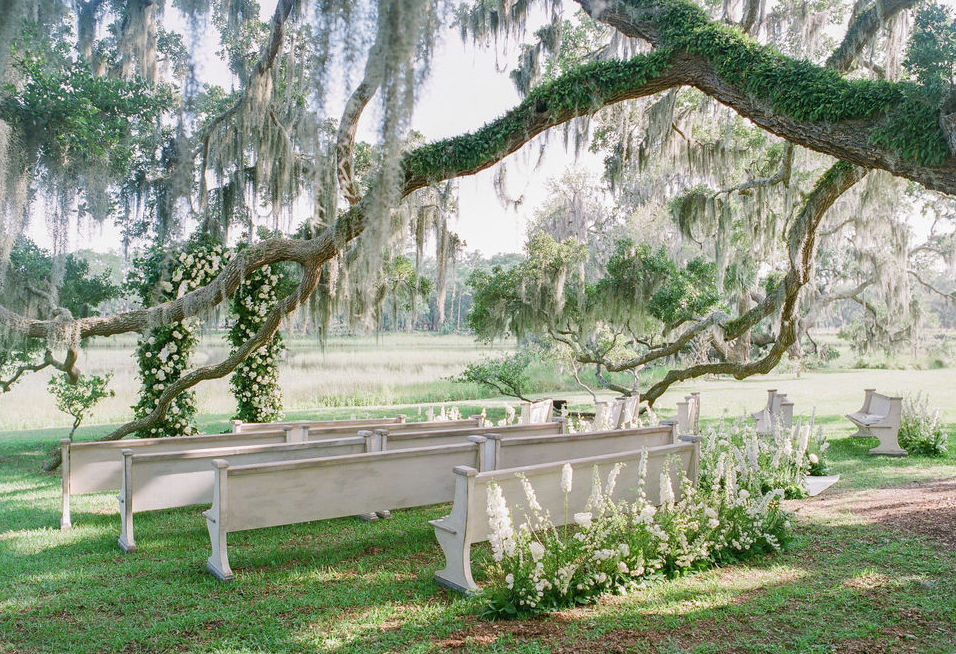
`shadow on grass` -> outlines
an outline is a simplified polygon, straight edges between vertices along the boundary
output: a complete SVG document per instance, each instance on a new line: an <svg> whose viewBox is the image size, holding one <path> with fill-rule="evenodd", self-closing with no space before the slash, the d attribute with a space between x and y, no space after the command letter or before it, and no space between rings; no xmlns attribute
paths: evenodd
<svg viewBox="0 0 956 654"><path fill-rule="evenodd" d="M101 496L83 496L71 532L58 530L59 484L23 469L25 457L14 463L0 463L0 570L0 650L82 652L128 650L372 652L456 650L483 651L794 652L857 651L942 651L943 636L956 632L956 589L948 582L956 573L956 557L871 525L801 523L793 551L739 565L673 580L623 598L609 599L599 607L565 612L540 620L488 623L473 617L479 601L449 593L431 580L442 558L427 520L444 515L448 506L395 512L391 520L366 523L350 518L231 534L228 541L237 581L221 584L203 570L210 547L200 506L137 514L138 551L128 556L118 549L119 518L113 502L104 514L84 509L108 506ZM834 441L835 459L855 476L869 467L899 464L865 456L866 443ZM475 549L475 571L489 559L487 546Z"/></svg>

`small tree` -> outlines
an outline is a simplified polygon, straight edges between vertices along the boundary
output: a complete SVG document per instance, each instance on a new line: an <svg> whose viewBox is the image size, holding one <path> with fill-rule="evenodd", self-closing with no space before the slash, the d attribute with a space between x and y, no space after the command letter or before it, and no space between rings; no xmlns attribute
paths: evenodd
<svg viewBox="0 0 956 654"><path fill-rule="evenodd" d="M513 354L496 359L491 359L481 362L469 364L463 372L452 380L463 383L474 383L489 387L504 395L517 398L523 401L532 401L525 395L531 391L531 380L528 374L528 369L538 358L532 350L521 350Z"/></svg>
<svg viewBox="0 0 956 654"><path fill-rule="evenodd" d="M57 409L75 418L68 438L72 441L75 432L82 422L102 398L115 396L115 391L107 388L113 373L108 373L102 376L94 375L80 375L74 384L67 373L55 375L48 381L48 390L55 397Z"/></svg>

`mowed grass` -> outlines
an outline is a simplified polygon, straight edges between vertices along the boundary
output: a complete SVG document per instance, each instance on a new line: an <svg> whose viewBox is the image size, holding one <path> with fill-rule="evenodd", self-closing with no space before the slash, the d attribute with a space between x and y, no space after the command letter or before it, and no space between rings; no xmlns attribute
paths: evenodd
<svg viewBox="0 0 956 654"><path fill-rule="evenodd" d="M624 597L607 598L602 604L530 620L490 623L474 616L480 600L448 592L431 579L443 559L427 521L447 513L448 505L394 512L391 519L368 523L350 518L237 533L228 537L236 581L221 584L203 570L210 548L201 506L137 515L138 552L123 554L116 545L120 525L114 492L74 497L72 531L59 531L59 476L38 472L51 440L21 437L0 440L0 652L192 651L197 652L611 652L953 652L956 629L956 554L925 539L845 515L794 518L795 540L787 552L666 582ZM944 460L872 458L865 453L874 442L848 438L834 416L821 416L831 433L830 465L843 476L840 489L898 485L914 478L956 477L956 433L950 437L950 453ZM476 572L491 558L484 544L473 554ZM389 416L401 408L377 412Z"/></svg>
<svg viewBox="0 0 956 654"><path fill-rule="evenodd" d="M552 652L556 651L713 652L951 652L956 631L956 555L925 540L845 516L794 520L795 539L788 552L661 583L626 597L609 598L600 605L525 621L489 623L473 616L480 600L450 593L431 580L442 559L427 521L447 513L448 506L394 512L391 519L368 523L350 518L230 534L231 561L237 576L233 583L219 583L203 570L210 549L200 506L137 515L138 552L124 555L115 544L120 524L112 492L73 498L73 530L59 531L59 476L38 473L45 443L20 439L0 442L0 652L188 651L239 652L280 651L331 652ZM894 461L866 457L863 448L839 436L832 447L833 464L853 486L875 469L894 469ZM956 476L956 457L938 464L912 458L907 464L917 471L934 467ZM490 558L486 545L475 552L476 570Z"/></svg>
<svg viewBox="0 0 956 654"><path fill-rule="evenodd" d="M0 652L446 652L695 652L812 653L837 652L956 652L956 554L933 541L846 513L806 515L799 511L794 519L794 540L787 552L658 584L628 596L608 598L599 605L529 620L490 623L474 616L481 600L449 593L431 579L443 560L427 520L447 514L449 505L394 512L392 519L368 523L349 518L231 534L228 541L236 580L225 585L204 572L209 543L201 506L136 515L138 551L128 555L118 549L119 521L115 492L73 497L73 530L59 531L59 475L39 472L41 462L65 429L0 431ZM796 401L796 415L806 420L813 410L832 441L828 461L842 481L831 492L900 487L915 481L956 477L956 372L947 369L930 371L859 370L815 371L799 376L784 373L750 380L706 380L671 390L657 405L668 416L678 398L692 390L701 390L704 423L727 420L762 407L767 388L776 387ZM875 440L848 438L852 430L841 414L859 408L864 386L892 392L926 392L943 411L950 437L950 453L943 459L868 457ZM340 373L347 374L349 357L364 358L381 382L398 389L417 368L416 355L389 352L369 341L352 351L341 351ZM288 410L291 419L405 414L419 420L427 408L421 404L375 407L306 408ZM199 426L210 433L225 430L230 408L202 415ZM51 410L48 398L22 397L15 409L22 416ZM459 403L464 415L504 404L501 398ZM486 544L473 553L476 573L491 558ZM82 428L83 440L107 433L109 425ZM584 394L561 393L576 403L585 403ZM8 395L0 401L0 414L11 410ZM467 348L468 361L482 353ZM386 380L381 366L394 366Z"/></svg>

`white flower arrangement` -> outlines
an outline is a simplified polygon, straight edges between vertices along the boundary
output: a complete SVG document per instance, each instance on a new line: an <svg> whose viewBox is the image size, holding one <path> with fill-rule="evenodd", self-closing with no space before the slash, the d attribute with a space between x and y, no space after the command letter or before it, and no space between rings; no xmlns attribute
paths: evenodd
<svg viewBox="0 0 956 654"><path fill-rule="evenodd" d="M758 466L753 468L745 446L733 452L735 436L723 439L712 433L710 446L702 448L701 468L706 470L696 487L684 478L677 498L669 472L660 476L660 507L649 502L645 493L646 461L640 462L638 489L628 489L626 498L616 502L612 497L620 467L610 471L605 482L594 469L589 511L575 513L565 527L557 527L542 513L533 488L526 479L521 480L527 506L522 520L519 507L510 508L499 486L489 487L488 508L491 547L494 561L488 569L485 589L486 613L506 615L540 612L596 601L602 594L624 592L657 580L708 565L721 564L780 549L787 540L789 522L779 503L785 494L782 488L765 488L767 480L777 474L763 467L774 455L766 448L759 449ZM568 466L562 469L561 488L567 498L573 483L573 470Z"/></svg>

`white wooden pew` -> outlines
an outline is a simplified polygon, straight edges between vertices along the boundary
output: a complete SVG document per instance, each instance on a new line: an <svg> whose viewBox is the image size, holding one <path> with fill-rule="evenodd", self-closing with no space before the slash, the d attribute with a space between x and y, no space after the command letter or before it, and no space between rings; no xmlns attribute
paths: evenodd
<svg viewBox="0 0 956 654"><path fill-rule="evenodd" d="M604 402L595 402L595 415L593 426L595 430L618 429L630 424L638 414L640 395L636 394L631 396L615 398L612 403Z"/></svg>
<svg viewBox="0 0 956 654"><path fill-rule="evenodd" d="M527 424L546 423L551 421L553 413L553 401L550 397L536 402L521 402L520 424Z"/></svg>
<svg viewBox="0 0 956 654"><path fill-rule="evenodd" d="M359 429L369 426L406 423L407 417L403 413L393 417L353 419L304 421L290 421L262 423L245 422L241 420L231 420L232 433L238 433L254 431L282 431L282 427L289 426L296 428L304 426L311 428L334 427L352 427Z"/></svg>
<svg viewBox="0 0 956 654"><path fill-rule="evenodd" d="M682 435L700 434L699 420L700 410L700 392L693 392L685 397L683 401L677 403L677 418L678 433Z"/></svg>
<svg viewBox="0 0 956 654"><path fill-rule="evenodd" d="M121 520L120 548L129 553L136 549L133 518L135 513L201 504L211 505L214 473L209 463L214 459L226 459L233 466L261 463L311 459L367 452L435 446L465 442L469 435L480 435L485 428L469 427L444 430L418 431L390 434L387 430L359 431L359 436L301 443L277 444L204 449L143 455L131 449L124 449L120 491L118 497ZM562 434L563 420L550 423L529 425L515 425L496 428L496 438Z"/></svg>
<svg viewBox="0 0 956 654"><path fill-rule="evenodd" d="M120 489L123 471L123 449L131 449L137 454L174 452L223 447L317 441L357 436L358 429L353 426L316 427L285 425L282 429L220 434L202 434L194 436L166 438L125 439L117 441L72 442L68 439L61 439L61 528L66 529L72 526L70 506L71 495ZM468 419L454 421L411 423L384 422L392 431L429 431L453 428L478 428L484 420L478 415Z"/></svg>
<svg viewBox="0 0 956 654"><path fill-rule="evenodd" d="M673 432L661 427L592 433L504 438L466 437L468 442L430 447L376 452L289 462L233 466L225 459L215 459L212 463L215 473L211 508L205 513L212 549L206 568L221 581L234 578L228 559L227 534L232 532L448 502L454 498L455 482L454 467L464 465L483 471L494 465L508 466L573 457L579 451L607 453L642 448L663 438L673 438Z"/></svg>
<svg viewBox="0 0 956 654"><path fill-rule="evenodd" d="M784 430L788 430L792 427L793 419L793 402L789 400L785 394L778 393L776 389L769 389L768 394L768 400L765 408L750 415L756 420L756 432L761 435L768 435L773 433L775 427Z"/></svg>
<svg viewBox="0 0 956 654"><path fill-rule="evenodd" d="M363 453L380 449L380 436L365 430L356 437L299 443L221 448L154 454L137 454L132 450L124 450L123 473L120 491L118 495L121 530L118 544L126 553L136 550L133 523L134 513L201 504L211 504L214 474L210 467L210 460L225 458L237 465L267 462L275 462Z"/></svg>
<svg viewBox="0 0 956 654"><path fill-rule="evenodd" d="M892 397L877 393L875 389L864 389L865 395L863 406L858 411L845 416L859 428L853 437L877 437L880 442L878 446L869 450L869 454L874 455L905 456L909 453L899 446L898 435L901 422L902 406L902 397Z"/></svg>
<svg viewBox="0 0 956 654"><path fill-rule="evenodd" d="M456 428L444 430L399 431L394 429L376 428L375 432L381 435L384 444L382 449L405 449L432 446L457 442L469 435L486 435L492 428L496 434L512 436L529 435L551 435L564 433L566 423L562 417L545 423L519 424L496 427L478 427Z"/></svg>
<svg viewBox="0 0 956 654"><path fill-rule="evenodd" d="M520 476L524 476L534 488L538 502L557 527L564 524L565 518L586 510L591 491L592 474L595 466L603 481L616 463L624 464L616 483L613 499L636 499L632 490L637 489L641 459L646 457L645 493L649 502L660 504L660 475L668 464L672 487L679 498L683 474L696 483L700 444L684 442L647 448L538 464L483 471L472 466L455 467L456 484L453 509L448 516L431 522L447 563L435 576L439 583L456 590L468 593L478 589L471 574L470 551L472 544L487 540L489 535L488 504L488 487L493 482L500 487L511 508L515 529L532 519L515 510L516 505L526 505ZM574 483L565 503L565 495L560 486L565 462L572 466Z"/></svg>

